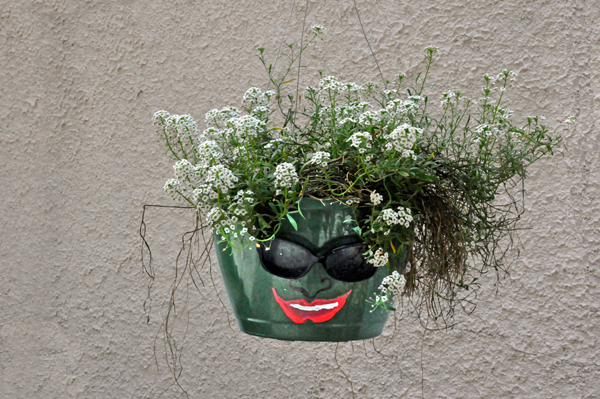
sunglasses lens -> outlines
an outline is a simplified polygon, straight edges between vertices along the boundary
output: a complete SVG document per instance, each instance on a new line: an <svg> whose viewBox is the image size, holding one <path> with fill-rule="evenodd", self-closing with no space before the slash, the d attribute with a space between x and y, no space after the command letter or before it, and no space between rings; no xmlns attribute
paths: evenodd
<svg viewBox="0 0 600 399"><path fill-rule="evenodd" d="M344 247L334 251L326 259L325 267L330 276L338 280L349 282L355 282L365 280L373 276L376 272L376 268L367 263L363 255L368 249L367 245L362 244Z"/></svg>
<svg viewBox="0 0 600 399"><path fill-rule="evenodd" d="M311 254L307 249L288 241L275 239L269 243L260 244L259 251L263 267L269 272L274 275L285 278L293 279L301 277L315 261L319 260Z"/></svg>

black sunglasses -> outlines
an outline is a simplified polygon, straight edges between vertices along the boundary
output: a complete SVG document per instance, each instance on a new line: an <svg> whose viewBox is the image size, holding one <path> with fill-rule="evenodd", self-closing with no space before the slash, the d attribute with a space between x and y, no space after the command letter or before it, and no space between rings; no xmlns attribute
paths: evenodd
<svg viewBox="0 0 600 399"><path fill-rule="evenodd" d="M369 250L368 246L363 243L344 245L333 249L323 256L318 257L302 245L284 239L276 238L268 243L268 248L264 243L256 244L262 266L268 272L276 276L289 279L297 279L305 276L316 263L321 263L329 276L337 280L347 282L355 282L368 279L376 273L376 268L367 262L363 254Z"/></svg>

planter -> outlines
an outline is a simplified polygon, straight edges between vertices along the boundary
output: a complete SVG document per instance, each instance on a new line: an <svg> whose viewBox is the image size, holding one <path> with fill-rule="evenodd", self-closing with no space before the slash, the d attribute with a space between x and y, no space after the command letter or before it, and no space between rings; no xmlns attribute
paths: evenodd
<svg viewBox="0 0 600 399"><path fill-rule="evenodd" d="M304 274L295 279L279 277L266 270L263 265L265 252L254 248L242 250L225 248L225 244L216 244L216 252L229 301L241 331L253 335L283 340L312 341L344 341L368 339L381 335L390 312L378 310L371 312L371 306L366 300L373 296L382 280L389 272L386 267L376 268L372 277L356 282L341 281L332 277L336 272L327 272L323 264L331 265L336 259L324 257L329 254L339 254L339 248L359 247L360 239L352 229L352 224L343 221L354 217L351 208L335 203L304 198L301 202L301 209L305 219L296 214L297 231L286 221L277 236L306 256L302 264L313 264ZM270 250L280 253L284 250L275 245Z"/></svg>

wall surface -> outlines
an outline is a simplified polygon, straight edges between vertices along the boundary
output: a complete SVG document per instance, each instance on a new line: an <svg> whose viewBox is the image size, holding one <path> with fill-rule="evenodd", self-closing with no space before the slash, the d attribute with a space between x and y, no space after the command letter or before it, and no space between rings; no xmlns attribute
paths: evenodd
<svg viewBox="0 0 600 399"><path fill-rule="evenodd" d="M156 273L150 322L144 311L148 279L141 269L139 227L143 204L172 204L161 188L173 171L150 122L155 110L192 114L200 122L207 110L229 104L238 106L246 88L267 83L254 49L261 44L272 61L293 0L194 1L0 0L0 385L1 398L184 398L166 367L160 327L180 234L194 225L187 211L150 208L146 213L148 238L153 250ZM192 398L352 398L350 379L356 398L600 398L600 178L599 170L600 0L581 0L357 0L362 19L385 76L418 69L426 45L439 46L441 55L433 70L434 90L459 89L476 98L483 74L510 68L519 74L510 102L517 118L538 114L545 115L553 133L565 136L560 153L540 161L531 170L521 236L521 255L498 285L494 275L485 275L474 315L456 317L457 326L447 331L427 331L406 314L398 314L379 339L349 344L282 342L243 335L219 301L225 297L218 270L204 270L200 295L190 289L188 329L181 363L184 368L180 381ZM310 67L303 75L302 84L315 83L317 69L357 83L380 78L364 40L351 0L308 1L307 25L322 23L329 32L305 58ZM299 39L306 2L298 1L287 32L289 41ZM578 116L578 125L568 131L562 122L570 115Z"/></svg>

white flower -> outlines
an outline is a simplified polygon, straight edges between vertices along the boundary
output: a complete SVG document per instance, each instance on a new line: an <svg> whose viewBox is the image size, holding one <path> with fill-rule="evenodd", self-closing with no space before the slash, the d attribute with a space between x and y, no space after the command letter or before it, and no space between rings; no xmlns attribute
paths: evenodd
<svg viewBox="0 0 600 399"><path fill-rule="evenodd" d="M399 274L396 270L390 275L386 276L382 281L382 283L379 288L382 293L389 293L395 296L401 294L406 284L406 280L404 276Z"/></svg>
<svg viewBox="0 0 600 399"><path fill-rule="evenodd" d="M326 31L325 27L319 24L318 24L311 26L311 30L315 36L316 35L324 34Z"/></svg>
<svg viewBox="0 0 600 399"><path fill-rule="evenodd" d="M386 149L389 151L396 151L401 152L403 157L411 157L415 158L412 149L416 141L417 135L422 134L423 130L405 123L395 129L390 133L384 136L386 141Z"/></svg>
<svg viewBox="0 0 600 399"><path fill-rule="evenodd" d="M379 194L375 191L373 191L370 196L370 199L374 206L380 205L383 200L383 196Z"/></svg>
<svg viewBox="0 0 600 399"><path fill-rule="evenodd" d="M176 178L180 181L189 181L195 183L198 177L199 172L197 168L186 159L182 159L177 161L173 166Z"/></svg>
<svg viewBox="0 0 600 399"><path fill-rule="evenodd" d="M437 47L433 46L429 46L425 48L425 53L429 55L429 54L433 55L433 54L437 53L438 49Z"/></svg>
<svg viewBox="0 0 600 399"><path fill-rule="evenodd" d="M347 141L352 141L351 145L352 147L361 148L371 148L371 146L370 142L372 138L371 134L367 132L355 132Z"/></svg>
<svg viewBox="0 0 600 399"><path fill-rule="evenodd" d="M253 100L259 95L262 93L260 88L254 87L250 87L246 92L243 97L243 101Z"/></svg>
<svg viewBox="0 0 600 399"><path fill-rule="evenodd" d="M297 173L293 164L285 162L277 165L275 173L275 186L282 188L290 188L298 181L298 177Z"/></svg>
<svg viewBox="0 0 600 399"><path fill-rule="evenodd" d="M343 118L338 121L338 125L341 126L345 125L347 123L356 123L357 121L356 119L351 117L346 117L348 118Z"/></svg>
<svg viewBox="0 0 600 399"><path fill-rule="evenodd" d="M339 82L335 77L331 76L327 76L327 77L321 79L319 83L319 86L320 90L331 90L334 92L342 92L346 90L346 88L344 84Z"/></svg>
<svg viewBox="0 0 600 399"><path fill-rule="evenodd" d="M205 177L205 181L213 186L213 188L220 190L223 193L227 193L229 189L233 188L235 184L239 179L235 176L231 170L222 165L216 165L209 168L206 173Z"/></svg>
<svg viewBox="0 0 600 399"><path fill-rule="evenodd" d="M204 165L208 164L210 160L218 160L223 156L219 149L216 141L212 140L207 140L198 145L198 153L199 163Z"/></svg>
<svg viewBox="0 0 600 399"><path fill-rule="evenodd" d="M235 107L228 106L223 108L220 110L214 109L208 112L205 117L208 124L215 123L215 124L224 123L238 116L239 112Z"/></svg>
<svg viewBox="0 0 600 399"><path fill-rule="evenodd" d="M380 113L376 111L366 111L360 115L359 119L359 123L363 124L372 125L373 125L380 121L381 117Z"/></svg>
<svg viewBox="0 0 600 399"><path fill-rule="evenodd" d="M398 207L398 211L394 211L393 209L384 209L379 215L375 221L382 222L388 226L393 226L399 224L403 226L408 227L413 220L412 214L409 208ZM380 231L384 231L384 227L380 227ZM384 234L387 234L389 232L389 228Z"/></svg>
<svg viewBox="0 0 600 399"><path fill-rule="evenodd" d="M261 110L265 111L269 111L269 101L271 97L274 93L274 91L267 91L263 93L259 88L255 87L250 87L246 92L243 97L243 103L248 104L252 106L265 107Z"/></svg>
<svg viewBox="0 0 600 399"><path fill-rule="evenodd" d="M499 131L497 127L489 125L483 124L477 126L476 131L477 134L481 135L485 134L487 136L491 136L496 134L500 132Z"/></svg>
<svg viewBox="0 0 600 399"><path fill-rule="evenodd" d="M243 139L247 137L257 137L259 132L264 128L265 124L266 123L251 115L245 115L238 118L233 118L229 119L227 123L235 134L239 139Z"/></svg>
<svg viewBox="0 0 600 399"><path fill-rule="evenodd" d="M328 162L330 161L330 153L328 152L316 151L310 161L307 163L312 164L314 164L322 166L322 167L326 167Z"/></svg>
<svg viewBox="0 0 600 399"><path fill-rule="evenodd" d="M483 76L486 81L489 81L490 85L493 85L495 83L496 79L496 78L490 75L486 74L483 75Z"/></svg>
<svg viewBox="0 0 600 399"><path fill-rule="evenodd" d="M347 91L353 93L357 93L362 90L362 88L359 84L358 86L356 83L349 82L351 83L346 83L346 87Z"/></svg>
<svg viewBox="0 0 600 399"><path fill-rule="evenodd" d="M164 188L165 192L166 192L173 196L173 198L177 198L178 192L180 188L180 182L176 179L169 179L165 184Z"/></svg>
<svg viewBox="0 0 600 399"><path fill-rule="evenodd" d="M460 92L451 90L447 91L442 94L442 99L441 104L443 108L446 104L450 104L453 100L458 101L459 95L460 97Z"/></svg>
<svg viewBox="0 0 600 399"><path fill-rule="evenodd" d="M577 118L575 116L571 116L565 120L564 123L566 123L568 125L576 124Z"/></svg>
<svg viewBox="0 0 600 399"><path fill-rule="evenodd" d="M164 110L160 110L156 112L155 112L153 116L153 124L162 126L165 124L166 120L170 115L170 113Z"/></svg>
<svg viewBox="0 0 600 399"><path fill-rule="evenodd" d="M180 140L184 147L192 147L194 142L202 140L200 134L199 136L196 123L190 115L171 115L166 111L162 110L156 112L153 116L153 120L158 129L159 134L164 137L167 136L168 140Z"/></svg>
<svg viewBox="0 0 600 399"><path fill-rule="evenodd" d="M372 253L372 258L368 260L368 264L369 263L373 264L374 267L380 267L385 266L388 262L389 258L389 254L383 252L383 249L378 249Z"/></svg>
<svg viewBox="0 0 600 399"><path fill-rule="evenodd" d="M517 74L510 70L504 69L498 74L497 79L500 80L509 80L513 81L517 79L516 78Z"/></svg>

